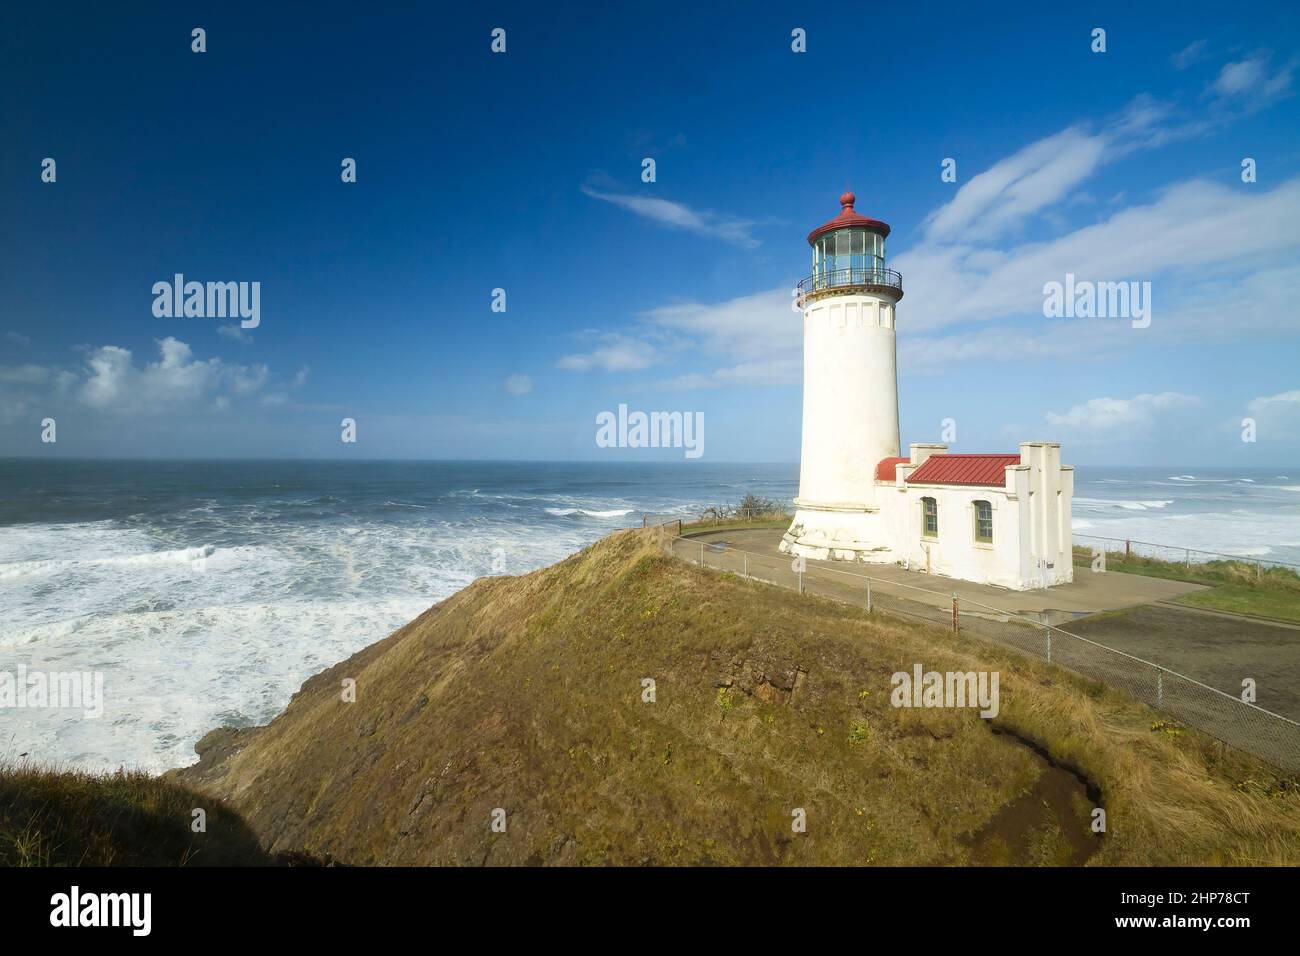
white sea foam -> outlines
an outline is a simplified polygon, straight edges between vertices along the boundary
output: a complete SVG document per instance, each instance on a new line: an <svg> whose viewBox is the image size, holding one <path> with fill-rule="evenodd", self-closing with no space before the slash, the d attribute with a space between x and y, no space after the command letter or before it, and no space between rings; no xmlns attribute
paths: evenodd
<svg viewBox="0 0 1300 956"><path fill-rule="evenodd" d="M632 513L632 509L592 510L580 508L545 508L546 513L559 517L567 517L575 515L600 518L609 518L622 517Z"/></svg>
<svg viewBox="0 0 1300 956"><path fill-rule="evenodd" d="M422 524L372 523L359 526L300 523L263 528L260 507L231 505L217 525L240 528L242 543L178 546L155 533L110 522L10 526L0 530L0 644L5 667L98 669L105 673L105 719L90 722L60 711L3 712L0 759L28 751L34 759L99 770L131 765L155 772L194 761L193 743L215 726L260 724L276 716L307 678L379 639L480 576L496 573L520 574L563 558L601 534L605 524L489 521L473 517ZM603 518L625 515L631 510L590 508Z"/></svg>
<svg viewBox="0 0 1300 956"><path fill-rule="evenodd" d="M1172 499L1164 500L1148 500L1142 501L1126 500L1097 499L1081 497L1077 497L1073 499L1075 505L1088 506L1105 509L1110 508L1139 511L1164 508L1175 503Z"/></svg>

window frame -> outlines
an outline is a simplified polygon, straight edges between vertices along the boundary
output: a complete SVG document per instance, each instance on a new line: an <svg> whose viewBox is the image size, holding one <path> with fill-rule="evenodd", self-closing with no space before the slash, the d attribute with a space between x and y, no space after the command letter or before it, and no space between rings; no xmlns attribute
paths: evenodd
<svg viewBox="0 0 1300 956"><path fill-rule="evenodd" d="M930 496L924 496L920 498L922 515L921 534L923 538L937 539L939 533L938 512L938 505L937 498ZM934 531L929 530L931 516L933 520ZM929 513L931 508L933 513Z"/></svg>
<svg viewBox="0 0 1300 956"><path fill-rule="evenodd" d="M993 545L994 522L992 502L984 499L977 499L972 502L973 516L973 532L975 544L983 545ZM983 537L980 532L981 514L981 506L987 509L988 537Z"/></svg>

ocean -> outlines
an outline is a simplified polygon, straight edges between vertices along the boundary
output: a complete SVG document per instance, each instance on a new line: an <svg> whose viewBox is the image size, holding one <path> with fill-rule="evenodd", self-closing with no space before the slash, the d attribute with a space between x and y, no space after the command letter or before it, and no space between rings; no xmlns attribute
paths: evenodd
<svg viewBox="0 0 1300 956"><path fill-rule="evenodd" d="M66 709L0 708L0 760L20 757L95 771L128 766L155 772L193 762L195 741L214 726L263 724L280 712L305 679L389 633L482 574L520 574L561 559L615 528L640 525L642 513L690 518L708 506L735 502L747 492L788 502L797 492L797 464L202 461L93 461L0 459L0 671L96 672L104 675L103 715L94 719ZM1300 563L1300 470L1230 471L1219 469L1079 468L1073 520L1077 532Z"/></svg>

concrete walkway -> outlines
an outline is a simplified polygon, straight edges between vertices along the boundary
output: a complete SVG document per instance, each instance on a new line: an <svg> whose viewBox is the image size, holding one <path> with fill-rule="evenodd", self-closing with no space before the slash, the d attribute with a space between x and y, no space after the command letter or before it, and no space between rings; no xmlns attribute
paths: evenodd
<svg viewBox="0 0 1300 956"><path fill-rule="evenodd" d="M831 596L842 596L844 592L861 592L852 602L863 603L869 579L874 596L891 596L951 613L952 597L956 593L960 611L983 615L1005 612L1049 624L1060 624L1099 612L1167 601L1192 591L1205 590L1202 585L1118 572L1093 573L1090 569L1076 568L1074 582L1047 589L1016 591L995 586L972 583L892 566L808 560L804 577L805 587L820 593L823 586L838 585ZM702 552L706 565L742 573L748 568L750 575L797 588L799 576L791 567L792 558L777 551L783 533L780 529L732 530L721 529L677 540L673 551L681 557L698 562Z"/></svg>

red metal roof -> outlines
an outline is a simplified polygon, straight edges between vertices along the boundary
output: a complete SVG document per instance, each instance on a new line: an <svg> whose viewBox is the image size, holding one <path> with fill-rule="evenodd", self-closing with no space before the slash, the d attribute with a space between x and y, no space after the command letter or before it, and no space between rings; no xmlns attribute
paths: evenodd
<svg viewBox="0 0 1300 956"><path fill-rule="evenodd" d="M818 236L835 229L851 227L864 228L886 237L890 234L890 227L885 223L881 221L862 216L854 211L855 195L851 192L845 192L840 198L842 210L839 215L811 232L807 238L811 245Z"/></svg>
<svg viewBox="0 0 1300 956"><path fill-rule="evenodd" d="M894 481L896 478L895 466L902 463L906 463L910 461L910 457L888 457L882 460L877 464L875 474L876 480L887 481Z"/></svg>
<svg viewBox="0 0 1300 956"><path fill-rule="evenodd" d="M1020 454L933 454L905 480L910 483L969 485L1001 487L1005 485L1005 470L1007 466L1020 464Z"/></svg>

